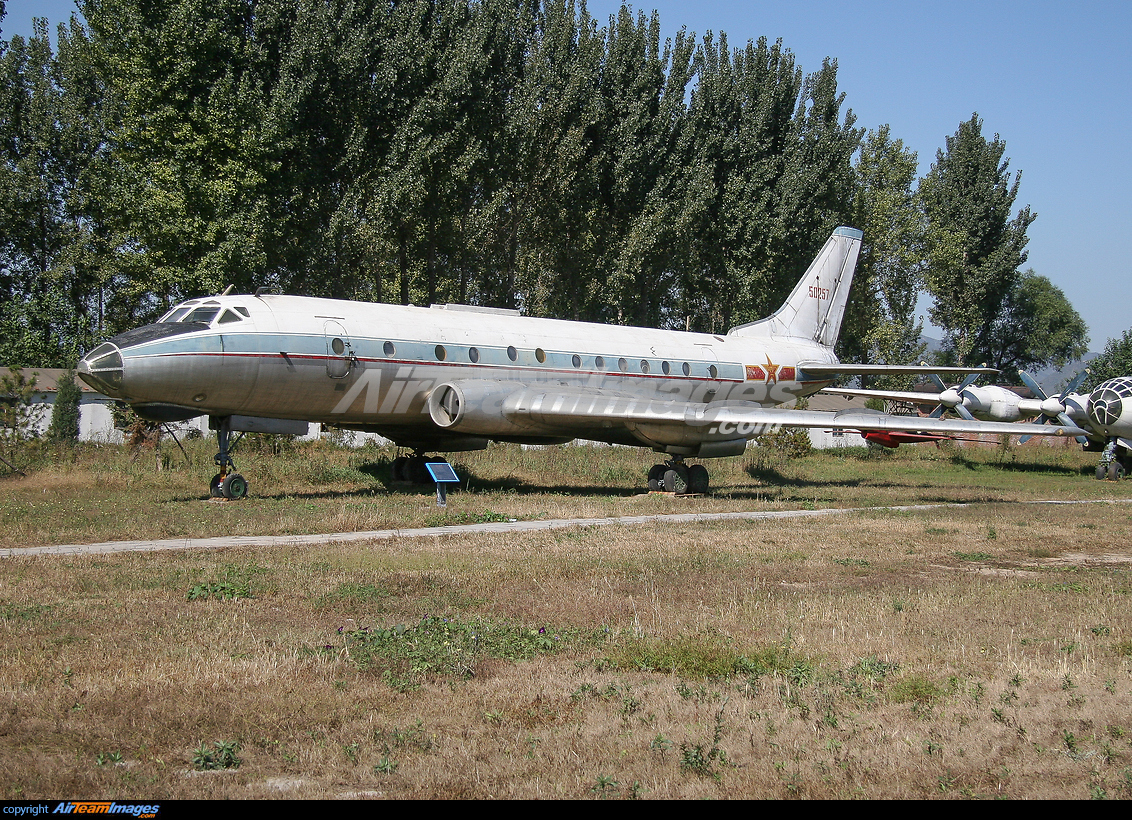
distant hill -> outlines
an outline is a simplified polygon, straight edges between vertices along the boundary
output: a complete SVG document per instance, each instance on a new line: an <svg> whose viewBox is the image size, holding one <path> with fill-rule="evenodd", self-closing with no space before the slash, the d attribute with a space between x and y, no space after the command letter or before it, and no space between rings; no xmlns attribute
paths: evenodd
<svg viewBox="0 0 1132 820"><path fill-rule="evenodd" d="M1089 352L1081 359L1072 361L1062 368L1048 368L1032 374L1047 394L1059 393L1092 359L1096 358L1099 354L1094 352Z"/></svg>

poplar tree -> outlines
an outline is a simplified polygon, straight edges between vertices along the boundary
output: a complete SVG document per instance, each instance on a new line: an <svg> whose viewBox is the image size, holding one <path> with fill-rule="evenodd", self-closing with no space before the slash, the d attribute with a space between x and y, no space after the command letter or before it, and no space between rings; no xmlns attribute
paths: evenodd
<svg viewBox="0 0 1132 820"><path fill-rule="evenodd" d="M1022 174L1018 173L1011 179L1004 156L1006 145L997 135L989 141L982 135L982 122L977 115L960 125L956 134L946 139L946 150L940 150L933 166L919 187L928 227L928 266L925 279L934 302L929 316L945 333L946 354L957 363L993 363L990 339L994 318L998 316L1008 295L1015 287L1020 268L1026 259L1027 229L1036 217L1027 206L1011 216Z"/></svg>
<svg viewBox="0 0 1132 820"><path fill-rule="evenodd" d="M923 322L915 317L917 298L922 289L924 266L924 219L916 195L917 155L891 136L889 125L870 132L862 144L855 167L856 187L851 224L863 231L863 241L858 259L851 298L846 313L837 353L843 360L867 363L909 364L918 361L926 348L921 341ZM882 377L873 386L886 389L909 389L908 377Z"/></svg>

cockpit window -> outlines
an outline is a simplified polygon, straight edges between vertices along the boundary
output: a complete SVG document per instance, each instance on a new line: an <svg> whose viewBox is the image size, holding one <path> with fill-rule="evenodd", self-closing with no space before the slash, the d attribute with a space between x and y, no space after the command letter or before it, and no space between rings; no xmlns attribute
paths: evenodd
<svg viewBox="0 0 1132 820"><path fill-rule="evenodd" d="M219 320L219 324L224 324L242 321L242 317L233 311L225 309Z"/></svg>
<svg viewBox="0 0 1132 820"><path fill-rule="evenodd" d="M219 306L210 306L207 305L195 308L177 321L184 323L211 323L216 317L220 310Z"/></svg>

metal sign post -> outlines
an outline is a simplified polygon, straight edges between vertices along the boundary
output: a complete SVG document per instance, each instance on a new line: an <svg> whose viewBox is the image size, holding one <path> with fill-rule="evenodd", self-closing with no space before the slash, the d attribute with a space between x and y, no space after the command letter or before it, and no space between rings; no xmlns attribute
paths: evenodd
<svg viewBox="0 0 1132 820"><path fill-rule="evenodd" d="M447 485L451 483L457 484L461 481L456 475L451 465L446 462L431 462L424 465L436 484L437 492L437 507L447 507Z"/></svg>

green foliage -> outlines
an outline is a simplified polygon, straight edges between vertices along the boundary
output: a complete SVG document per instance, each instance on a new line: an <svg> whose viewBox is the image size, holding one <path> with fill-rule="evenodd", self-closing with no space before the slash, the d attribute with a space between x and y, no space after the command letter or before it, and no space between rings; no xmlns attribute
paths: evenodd
<svg viewBox="0 0 1132 820"><path fill-rule="evenodd" d="M985 335L985 349L976 353L977 360L985 351L984 359L1007 373L1051 366L1062 367L1068 362L1087 353L1089 339L1086 325L1060 290L1046 278L1029 270L1020 274L1006 295L998 314L991 317L990 326Z"/></svg>
<svg viewBox="0 0 1132 820"><path fill-rule="evenodd" d="M807 430L803 428L781 428L757 437L755 441L759 449L759 454L761 458L764 452L768 455L786 459L795 459L805 457L813 451L812 443Z"/></svg>
<svg viewBox="0 0 1132 820"><path fill-rule="evenodd" d="M842 359L853 361L897 364L919 361L925 348L920 339L924 326L915 317L916 302L923 283L924 218L914 193L917 165L917 154L905 148L901 140L892 140L888 125L868 134L861 149L855 169L857 179L853 223L864 235L853 287L853 298L848 305L838 352ZM881 377L869 386L877 389L910 390L910 377Z"/></svg>
<svg viewBox="0 0 1132 820"><path fill-rule="evenodd" d="M509 623L426 616L419 623L410 625L399 624L389 628L365 628L343 631L344 644L352 662L360 668L379 671L390 685L400 689L412 689L426 678L436 676L470 677L481 658L516 660L559 651L564 647L584 640L583 635L575 630L558 630L542 627L536 629Z"/></svg>
<svg viewBox="0 0 1132 820"><path fill-rule="evenodd" d="M201 771L239 768L242 762L238 754L241 749L240 745L234 741L225 741L217 740L211 747L202 742L193 753L192 763L195 769Z"/></svg>
<svg viewBox="0 0 1132 820"><path fill-rule="evenodd" d="M605 659L619 669L655 671L687 678L712 680L740 676L754 678L777 673L797 681L813 677L813 666L809 660L796 656L783 646L774 645L758 649L739 650L726 641L701 636L681 636L667 641L633 640L615 646Z"/></svg>
<svg viewBox="0 0 1132 820"><path fill-rule="evenodd" d="M764 40L731 50L723 34L697 43L685 32L662 44L659 18L624 7L604 25L575 2L488 0L301 3L106 0L80 3L81 17L51 54L45 33L6 51L6 110L36 111L36 118L0 117L20 145L35 146L35 157L8 156L6 201L34 203L27 210L9 209L0 256L13 276L0 295L5 344L35 344L9 353L28 364L54 364L106 334L153 318L173 301L234 285L245 292L263 284L302 294L420 303L452 301L518 306L533 315L720 330L776 307L834 226L847 223L855 184L850 159L862 138L837 89L837 63L830 61L806 76L787 47Z"/></svg>
<svg viewBox="0 0 1132 820"><path fill-rule="evenodd" d="M51 441L57 443L73 444L78 442L80 430L80 412L81 390L75 381L73 371L68 370L63 373L57 381L56 399L53 407L51 420L46 437Z"/></svg>
<svg viewBox="0 0 1132 820"><path fill-rule="evenodd" d="M888 698L894 702L899 703L911 702L922 706L928 706L934 703L946 694L946 689L937 683L920 674L911 674L894 682L888 689Z"/></svg>
<svg viewBox="0 0 1132 820"><path fill-rule="evenodd" d="M211 598L219 600L226 600L245 599L253 597L251 590L251 576L264 572L262 568L252 566L246 567L238 567L230 566L225 568L221 580L203 581L194 584L188 591L186 595L187 600L205 600Z"/></svg>
<svg viewBox="0 0 1132 820"><path fill-rule="evenodd" d="M932 321L946 332L945 344L950 357L959 362L993 360L990 336L994 318L1000 315L1005 300L1016 287L1019 269L1026 259L1027 229L1035 217L1027 206L1012 218L1010 213L1020 185L1020 173L1011 181L1004 156L1006 144L996 136L990 142L982 135L982 123L977 114L960 125L956 134L946 139L946 151L941 149L934 164L918 189L928 226L928 265L926 283L935 301L930 313Z"/></svg>
<svg viewBox="0 0 1132 820"><path fill-rule="evenodd" d="M36 373L26 377L21 369L11 366L7 375L0 376L0 459L10 470L18 470L17 465L26 461L28 445L38 438L38 427L44 408L34 403L37 381Z"/></svg>
<svg viewBox="0 0 1132 820"><path fill-rule="evenodd" d="M722 707L715 717L712 740L710 747L705 749L706 744L696 744L685 742L680 743L680 767L682 771L694 773L702 777L710 777L718 782L723 777L715 765L728 766L733 765L726 754L719 746L723 736L723 712Z"/></svg>
<svg viewBox="0 0 1132 820"><path fill-rule="evenodd" d="M1094 389L1101 383L1112 378L1132 375L1132 328L1123 332L1120 339L1110 339L1102 353L1088 363L1089 373L1080 389L1084 391L1090 391Z"/></svg>

